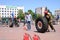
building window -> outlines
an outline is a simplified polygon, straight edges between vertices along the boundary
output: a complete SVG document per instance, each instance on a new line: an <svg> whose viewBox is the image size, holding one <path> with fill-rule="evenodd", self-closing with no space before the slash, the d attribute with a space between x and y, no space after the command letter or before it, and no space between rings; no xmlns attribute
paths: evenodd
<svg viewBox="0 0 60 40"><path fill-rule="evenodd" d="M16 14L15 13L15 15L16 15Z"/></svg>
<svg viewBox="0 0 60 40"><path fill-rule="evenodd" d="M11 14L11 11L10 12Z"/></svg>
<svg viewBox="0 0 60 40"><path fill-rule="evenodd" d="M13 8L12 10L14 10Z"/></svg>
<svg viewBox="0 0 60 40"><path fill-rule="evenodd" d="M3 7L2 10L4 9Z"/></svg>
<svg viewBox="0 0 60 40"><path fill-rule="evenodd" d="M6 8L5 9L6 11Z"/></svg>
<svg viewBox="0 0 60 40"><path fill-rule="evenodd" d="M16 9L15 8L15 10L16 10Z"/></svg>
<svg viewBox="0 0 60 40"><path fill-rule="evenodd" d="M16 14L16 11L15 12Z"/></svg>
<svg viewBox="0 0 60 40"><path fill-rule="evenodd" d="M9 12L8 10L7 12Z"/></svg>
<svg viewBox="0 0 60 40"><path fill-rule="evenodd" d="M4 15L4 13L1 14Z"/></svg>
<svg viewBox="0 0 60 40"><path fill-rule="evenodd" d="M5 12L6 12L6 11L5 10Z"/></svg>
<svg viewBox="0 0 60 40"><path fill-rule="evenodd" d="M3 10L2 12L4 12Z"/></svg>

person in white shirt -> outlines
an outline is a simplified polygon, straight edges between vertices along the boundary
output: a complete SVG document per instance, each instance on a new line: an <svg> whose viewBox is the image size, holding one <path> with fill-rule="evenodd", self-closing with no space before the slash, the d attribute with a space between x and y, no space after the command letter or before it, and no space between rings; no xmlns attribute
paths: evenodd
<svg viewBox="0 0 60 40"><path fill-rule="evenodd" d="M30 13L28 11L27 20L27 27L29 31L31 28L31 23L32 17Z"/></svg>

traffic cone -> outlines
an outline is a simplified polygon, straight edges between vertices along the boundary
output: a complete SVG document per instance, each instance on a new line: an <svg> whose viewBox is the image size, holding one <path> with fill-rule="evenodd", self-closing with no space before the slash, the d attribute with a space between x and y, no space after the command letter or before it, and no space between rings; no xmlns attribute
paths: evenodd
<svg viewBox="0 0 60 40"><path fill-rule="evenodd" d="M29 40L29 38L31 38L29 34L25 33L23 39L24 40Z"/></svg>
<svg viewBox="0 0 60 40"><path fill-rule="evenodd" d="M39 36L35 34L33 37L33 40L40 40L40 37Z"/></svg>

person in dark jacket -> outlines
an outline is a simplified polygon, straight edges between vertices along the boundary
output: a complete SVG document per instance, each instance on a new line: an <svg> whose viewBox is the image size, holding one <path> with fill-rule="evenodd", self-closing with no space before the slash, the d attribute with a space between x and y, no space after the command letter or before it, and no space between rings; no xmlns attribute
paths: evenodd
<svg viewBox="0 0 60 40"><path fill-rule="evenodd" d="M53 26L52 24L51 13L50 15L46 9L44 13L46 18L48 22L48 25L49 27L50 26L53 31L54 29L54 33L56 31ZM48 33L50 31L49 28L48 26L48 29Z"/></svg>
<svg viewBox="0 0 60 40"><path fill-rule="evenodd" d="M57 20L57 24L59 24L58 19L59 21L59 15L57 15L56 22Z"/></svg>

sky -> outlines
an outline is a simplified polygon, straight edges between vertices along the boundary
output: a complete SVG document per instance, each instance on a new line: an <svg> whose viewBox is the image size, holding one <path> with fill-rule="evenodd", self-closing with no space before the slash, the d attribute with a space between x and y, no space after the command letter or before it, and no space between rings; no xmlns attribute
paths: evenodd
<svg viewBox="0 0 60 40"><path fill-rule="evenodd" d="M35 8L40 7L47 7L54 15L54 11L57 9L60 9L60 0L0 0L0 5L4 5L11 6L24 6L24 11L26 12L30 9L34 11L35 13Z"/></svg>

